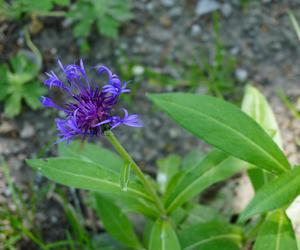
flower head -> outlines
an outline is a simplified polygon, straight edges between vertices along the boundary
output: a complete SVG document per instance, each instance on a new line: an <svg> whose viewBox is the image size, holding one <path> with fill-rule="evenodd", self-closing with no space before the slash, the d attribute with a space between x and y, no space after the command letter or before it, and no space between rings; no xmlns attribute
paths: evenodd
<svg viewBox="0 0 300 250"><path fill-rule="evenodd" d="M64 65L58 60L59 65L63 72L65 80L60 80L54 72L46 73L48 77L43 83L48 87L56 87L67 93L68 97L66 102L60 106L56 104L53 100L47 97L41 97L41 103L46 107L50 107L64 112L66 118L62 119L59 118L55 120L57 129L59 132L60 141L64 140L68 142L75 137L100 136L106 130L112 129L123 124L128 126L137 127L143 127L138 115L128 115L127 109L122 109L124 113L124 118L113 114L116 105L121 94L131 91L126 88L127 84L121 82L120 78L114 74L105 66L100 66L94 67L100 75L105 72L108 76L108 83L102 87L89 79L81 59L79 65L74 64Z"/></svg>

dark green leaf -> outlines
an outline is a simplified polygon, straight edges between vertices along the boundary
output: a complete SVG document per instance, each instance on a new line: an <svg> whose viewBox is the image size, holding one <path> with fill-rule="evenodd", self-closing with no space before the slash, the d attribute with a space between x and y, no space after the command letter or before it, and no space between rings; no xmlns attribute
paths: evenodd
<svg viewBox="0 0 300 250"><path fill-rule="evenodd" d="M84 189L94 191L108 193L120 193L121 191L119 185L119 176L114 172L107 169L100 165L78 159L72 158L50 158L46 160L34 159L36 160L27 160L28 165L39 170L42 174L50 179L59 183L65 185L72 187ZM152 200L143 189L138 184L133 183L129 185L128 190L126 194L134 196L138 196L145 199Z"/></svg>
<svg viewBox="0 0 300 250"><path fill-rule="evenodd" d="M25 100L28 106L29 106L33 109L36 109L40 107L41 105L39 99L46 91L46 90L41 84L37 83L28 83L23 86L23 91L22 93Z"/></svg>
<svg viewBox="0 0 300 250"><path fill-rule="evenodd" d="M149 244L149 250L179 250L181 249L176 233L172 227L169 221L165 220L159 220L161 219L157 220L153 226L150 237Z"/></svg>
<svg viewBox="0 0 300 250"><path fill-rule="evenodd" d="M297 243L294 231L290 221L286 214L283 210L279 210L269 213L259 231L253 250L298 250Z"/></svg>
<svg viewBox="0 0 300 250"><path fill-rule="evenodd" d="M229 103L214 97L192 94L174 93L172 94L153 94L149 95L150 99L163 110L180 125L198 137L224 151L236 157L276 174L286 172L290 166L286 158L281 150L256 122L236 107Z"/></svg>
<svg viewBox="0 0 300 250"><path fill-rule="evenodd" d="M101 165L109 170L114 171L118 174L121 170L122 165L123 166L124 162L119 156L111 151L104 148L99 145L90 143L86 143L78 141L73 141L68 144L61 143L58 145L59 149L59 155L65 157L79 158L82 160L90 162Z"/></svg>
<svg viewBox="0 0 300 250"><path fill-rule="evenodd" d="M123 212L113 203L108 199L106 199L100 195L96 195L97 199L97 211L104 225L106 230L116 239L128 246L135 248L141 247L138 239L133 229L133 227L129 220Z"/></svg>

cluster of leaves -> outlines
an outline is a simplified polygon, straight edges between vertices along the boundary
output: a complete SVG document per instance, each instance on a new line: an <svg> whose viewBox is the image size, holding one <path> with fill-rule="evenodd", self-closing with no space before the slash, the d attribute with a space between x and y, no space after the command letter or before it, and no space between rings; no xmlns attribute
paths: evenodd
<svg viewBox="0 0 300 250"><path fill-rule="evenodd" d="M7 19L20 19L24 16L31 15L52 15L50 14L53 9L55 5L62 6L67 6L70 4L70 0L42 0L44 1L36 0L12 0L10 4L8 2L4 0L0 0L0 12L1 16Z"/></svg>
<svg viewBox="0 0 300 250"><path fill-rule="evenodd" d="M130 10L130 5L128 0L112 0L108 1L104 0L81 0L72 6L70 12L66 15L71 21L77 23L74 28L74 36L77 37L84 38L88 37L91 32L92 26L94 24L96 24L97 29L100 34L106 37L117 38L118 34L118 30L122 22L128 21L134 17Z"/></svg>
<svg viewBox="0 0 300 250"><path fill-rule="evenodd" d="M11 117L18 115L21 111L22 105L22 101L24 100L28 106L33 109L37 109L40 105L39 98L45 91L44 87L36 79L39 73L40 67L39 63L35 57L33 53L26 51L21 51L10 59L10 64L1 64L0 67L1 78L0 81L0 101L4 101L5 105L5 109L4 111L6 116Z"/></svg>
<svg viewBox="0 0 300 250"><path fill-rule="evenodd" d="M213 97L191 94L176 93L149 95L150 99L176 122L197 137L218 148L203 157L192 154L182 159L175 154L158 161L158 169L157 182L152 181L152 185L160 195L166 213L163 217L154 204L151 196L135 176L130 174L130 166L115 154L105 149L89 144L84 147L75 142L68 146L60 145L60 157L48 158L47 161L41 159L27 160L28 164L53 181L69 186L92 191L93 206L109 234L123 246L111 247L111 249L139 249L143 247L151 250L168 249L224 249L232 250L239 249L255 239L254 250L267 249L297 249L297 243L291 223L285 212L286 208L300 192L299 168L292 169L281 148L281 137L273 114L265 98L254 88L248 86L241 110L229 103ZM211 208L198 204L196 197L213 184L228 178L247 168L256 195L240 216L238 225L234 225ZM137 234L127 215L130 212L144 215L145 226L143 235ZM255 215L261 215L249 225L246 221Z"/></svg>

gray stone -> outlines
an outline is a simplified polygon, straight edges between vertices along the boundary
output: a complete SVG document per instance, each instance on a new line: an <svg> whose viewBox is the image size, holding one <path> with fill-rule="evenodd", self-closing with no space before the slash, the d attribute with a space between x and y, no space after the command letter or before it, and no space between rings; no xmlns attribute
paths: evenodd
<svg viewBox="0 0 300 250"><path fill-rule="evenodd" d="M229 3L225 3L221 5L221 11L224 17L229 17L232 13L232 7Z"/></svg>
<svg viewBox="0 0 300 250"><path fill-rule="evenodd" d="M171 9L169 13L170 17L178 17L182 15L182 8L180 7L175 7Z"/></svg>
<svg viewBox="0 0 300 250"><path fill-rule="evenodd" d="M212 12L219 9L220 8L220 4L217 2L213 0L200 0L197 5L196 8L196 13L199 17L200 16L211 13Z"/></svg>
<svg viewBox="0 0 300 250"><path fill-rule="evenodd" d="M240 69L236 69L235 74L236 77L238 81L242 82L246 81L248 77L248 73L245 69L239 68Z"/></svg>
<svg viewBox="0 0 300 250"><path fill-rule="evenodd" d="M23 128L20 133L20 137L23 139L27 139L32 137L35 133L35 129L34 128L31 124L27 123L26 122Z"/></svg>
<svg viewBox="0 0 300 250"><path fill-rule="evenodd" d="M194 24L193 26L192 24L191 31L191 35L195 37L200 35L202 31L202 27L201 29L200 25Z"/></svg>
<svg viewBox="0 0 300 250"><path fill-rule="evenodd" d="M162 5L164 5L166 7L170 7L174 5L175 3L175 1L173 0L161 0Z"/></svg>

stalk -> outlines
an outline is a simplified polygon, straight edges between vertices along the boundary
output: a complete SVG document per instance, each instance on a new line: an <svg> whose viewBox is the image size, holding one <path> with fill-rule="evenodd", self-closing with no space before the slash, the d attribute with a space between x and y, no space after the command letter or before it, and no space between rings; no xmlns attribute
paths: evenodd
<svg viewBox="0 0 300 250"><path fill-rule="evenodd" d="M161 214L162 217L166 217L166 211L159 197L151 184L147 179L141 170L129 154L125 149L120 143L113 133L109 130L105 132L105 136L123 158L126 161L131 163L131 167L135 173L141 181L148 192L151 195L156 206L159 210Z"/></svg>

